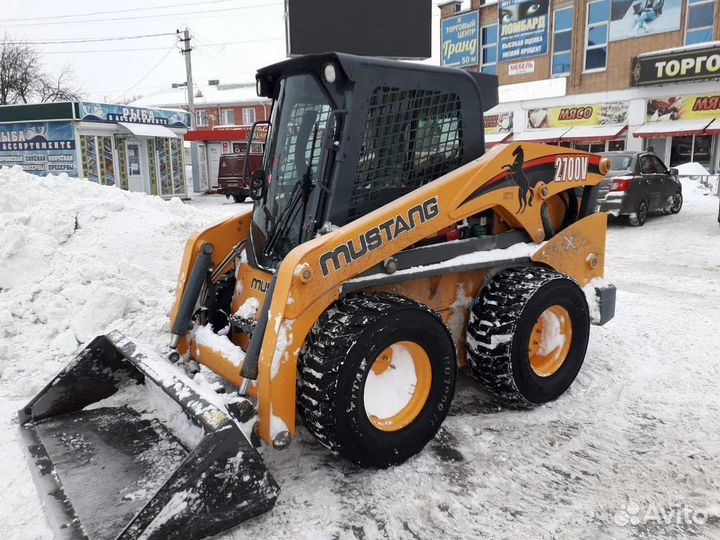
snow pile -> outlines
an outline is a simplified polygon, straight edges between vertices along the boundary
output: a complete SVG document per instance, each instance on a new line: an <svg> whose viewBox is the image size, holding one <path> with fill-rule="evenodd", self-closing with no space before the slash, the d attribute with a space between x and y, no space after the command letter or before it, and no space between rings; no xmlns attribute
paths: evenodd
<svg viewBox="0 0 720 540"><path fill-rule="evenodd" d="M37 373L38 365L56 364L43 373L55 371L83 344L100 334L117 327L128 334L153 343L167 335L167 313L171 305L177 272L185 241L192 231L217 218L187 206L177 199L166 202L158 198L101 186L75 179L51 176L42 179L25 173L18 168L2 168L0 172L0 295L0 377L16 382L15 390L19 396L30 396L41 386L46 378Z"/></svg>
<svg viewBox="0 0 720 540"><path fill-rule="evenodd" d="M3 522L13 521L12 533L2 538L50 538L39 503L27 504L37 498L19 439L16 411L26 404L86 343L98 335L114 329L158 349L166 345L169 331L167 315L173 301L178 269L186 240L192 231L225 218L216 208L200 209L184 204L179 200L164 201L159 198L125 191L63 176L36 177L16 168L0 168L0 337L0 385L3 447L0 474L4 480L6 493L13 493L0 513Z"/></svg>
<svg viewBox="0 0 720 540"><path fill-rule="evenodd" d="M692 179L693 180L698 180L713 194L720 196L720 175L710 173L702 164L695 162L688 162L690 163L681 164L677 166L679 176Z"/></svg>
<svg viewBox="0 0 720 540"><path fill-rule="evenodd" d="M703 165L697 162L687 162L689 163L680 164L675 167L678 171L678 176L706 176L711 174Z"/></svg>

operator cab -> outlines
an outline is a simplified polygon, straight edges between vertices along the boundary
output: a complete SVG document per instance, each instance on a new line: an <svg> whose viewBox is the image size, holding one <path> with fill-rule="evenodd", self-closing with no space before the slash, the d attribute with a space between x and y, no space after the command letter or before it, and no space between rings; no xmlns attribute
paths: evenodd
<svg viewBox="0 0 720 540"><path fill-rule="evenodd" d="M483 111L497 104L497 78L491 75L334 53L328 53L291 59L259 70L256 77L258 94L274 100L262 169L253 172L255 206L252 219L250 260L262 268L273 270L294 247L337 226L342 226L479 157L484 153Z"/></svg>

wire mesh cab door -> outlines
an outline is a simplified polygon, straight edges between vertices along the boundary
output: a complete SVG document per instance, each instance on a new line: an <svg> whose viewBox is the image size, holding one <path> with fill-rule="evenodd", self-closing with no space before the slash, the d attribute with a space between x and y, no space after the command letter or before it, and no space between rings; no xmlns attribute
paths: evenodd
<svg viewBox="0 0 720 540"><path fill-rule="evenodd" d="M480 156L484 150L482 111L478 86L472 78L460 73L429 69L389 69L383 66L373 66L372 74L358 80L354 86L347 133L344 138L346 158L335 174L343 175L334 181L333 203L328 208L328 220L337 225L345 225Z"/></svg>

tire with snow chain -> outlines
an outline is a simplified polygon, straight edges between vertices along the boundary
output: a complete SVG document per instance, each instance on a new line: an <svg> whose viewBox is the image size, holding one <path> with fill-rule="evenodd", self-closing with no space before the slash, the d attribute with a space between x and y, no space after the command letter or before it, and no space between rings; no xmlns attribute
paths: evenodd
<svg viewBox="0 0 720 540"><path fill-rule="evenodd" d="M381 468L401 463L418 452L434 437L447 414L453 397L457 370L455 348L450 333L438 314L423 305L404 297L387 294L369 294L340 299L323 314L310 333L299 358L298 409L306 427L324 445L334 452L360 465Z"/></svg>
<svg viewBox="0 0 720 540"><path fill-rule="evenodd" d="M520 406L534 406L554 400L564 393L575 379L583 363L588 343L590 323L587 303L582 289L570 277L542 267L526 267L504 270L492 278L476 300L471 311L466 338L469 363L474 376L483 387L502 402Z"/></svg>

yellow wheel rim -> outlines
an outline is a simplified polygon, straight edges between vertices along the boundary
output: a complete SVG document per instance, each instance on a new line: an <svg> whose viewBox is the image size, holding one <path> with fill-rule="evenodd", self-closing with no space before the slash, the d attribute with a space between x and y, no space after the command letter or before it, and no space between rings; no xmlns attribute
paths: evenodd
<svg viewBox="0 0 720 540"><path fill-rule="evenodd" d="M415 342L401 341L393 344L380 353L371 366L364 386L364 405L367 416L373 426L382 431L392 432L400 430L412 423L419 415L426 403L430 393L432 374L430 359L424 348Z"/></svg>
<svg viewBox="0 0 720 540"><path fill-rule="evenodd" d="M533 327L529 342L529 357L530 365L535 374L542 377L548 377L557 372L566 360L572 341L572 322L568 312L563 306L553 305L544 311L540 316Z"/></svg>

